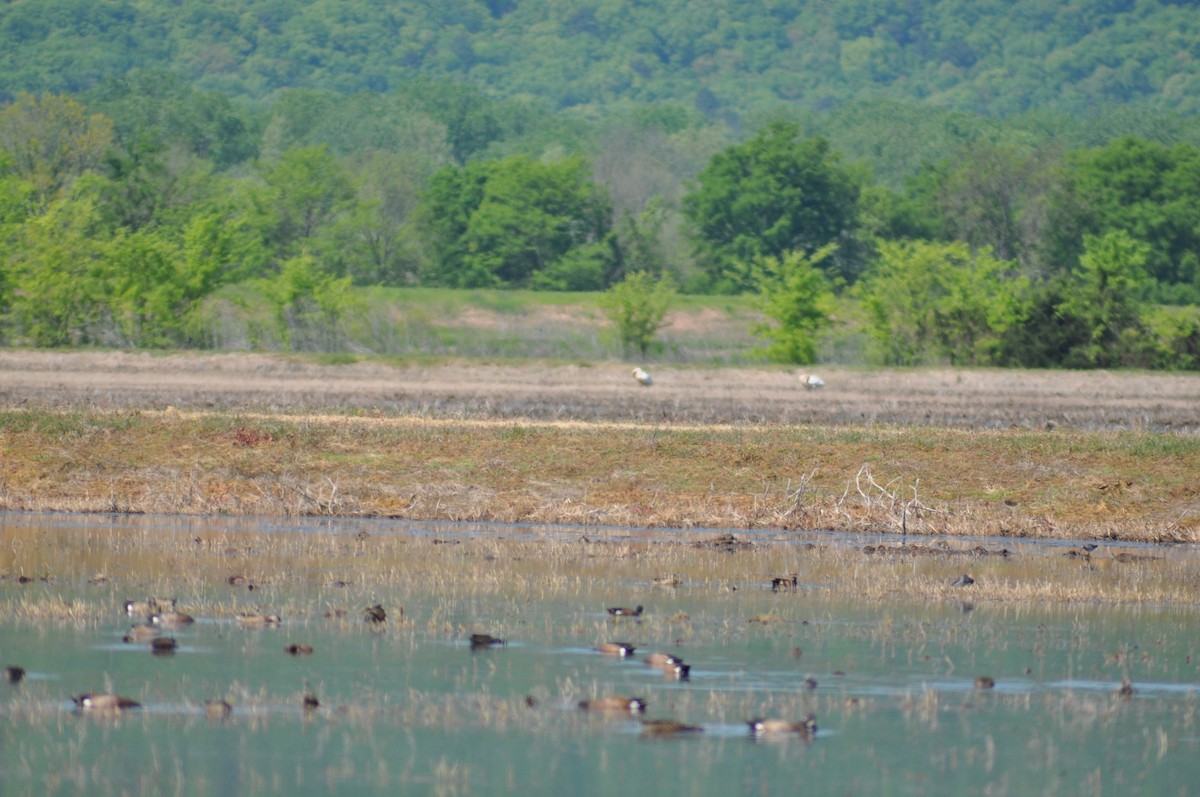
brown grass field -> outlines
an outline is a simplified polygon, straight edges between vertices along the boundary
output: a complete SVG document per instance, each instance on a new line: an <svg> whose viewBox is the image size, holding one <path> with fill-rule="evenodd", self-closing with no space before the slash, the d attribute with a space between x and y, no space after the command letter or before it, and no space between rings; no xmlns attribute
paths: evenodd
<svg viewBox="0 0 1200 797"><path fill-rule="evenodd" d="M148 354L0 351L0 509L282 515L329 515L704 528L823 529L941 535L1088 538L1115 541L1197 542L1200 535L1200 375L940 369L888 370L818 369L826 388L803 390L793 368L650 367L655 385L641 388L629 375L633 364L473 363L414 364L368 359L329 365L313 358L236 354Z"/></svg>

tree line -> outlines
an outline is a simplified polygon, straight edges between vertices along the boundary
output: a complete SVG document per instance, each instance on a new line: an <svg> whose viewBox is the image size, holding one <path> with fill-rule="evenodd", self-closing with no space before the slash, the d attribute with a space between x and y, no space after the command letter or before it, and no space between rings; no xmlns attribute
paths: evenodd
<svg viewBox="0 0 1200 797"><path fill-rule="evenodd" d="M340 325L364 285L409 285L611 292L626 304L666 286L689 293L751 293L762 298L766 354L782 361L809 361L845 307L857 311L877 362L1031 366L1195 368L1200 356L1200 326L1194 308L1200 298L1200 147L1127 134L1092 146L1066 147L1058 136L1021 144L1022 136L969 135L933 160L882 180L869 162L846 155L832 138L797 120L771 120L740 141L722 136L696 114L674 105L651 106L591 129L521 104L497 103L456 84L423 84L387 94L338 95L299 90L282 94L265 110L249 109L167 74L148 72L106 83L84 96L21 94L0 111L0 340L9 345L214 346L214 318L240 308L261 320L244 344L336 349Z"/></svg>

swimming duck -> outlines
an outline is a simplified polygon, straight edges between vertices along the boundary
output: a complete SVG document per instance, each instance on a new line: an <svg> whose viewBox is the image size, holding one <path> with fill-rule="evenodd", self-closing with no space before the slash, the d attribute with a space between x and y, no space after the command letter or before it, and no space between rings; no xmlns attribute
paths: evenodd
<svg viewBox="0 0 1200 797"><path fill-rule="evenodd" d="M644 712L647 704L643 698L637 697L615 696L609 696L588 700L583 700L578 703L579 709L609 712L626 712L637 714Z"/></svg>
<svg viewBox="0 0 1200 797"><path fill-rule="evenodd" d="M276 627L281 624L281 619L279 615L247 614L242 614L238 619L241 625L246 628L259 628Z"/></svg>
<svg viewBox="0 0 1200 797"><path fill-rule="evenodd" d="M684 583L684 579L678 574L667 575L656 577L652 580L654 585L662 587L679 587Z"/></svg>
<svg viewBox="0 0 1200 797"><path fill-rule="evenodd" d="M637 605L636 608L618 607L611 607L607 608L607 611L610 615L620 617L624 616L639 617L643 614L643 605Z"/></svg>
<svg viewBox="0 0 1200 797"><path fill-rule="evenodd" d="M223 720L229 717L232 711L232 705L225 700L221 699L210 699L205 702L205 712L208 719L213 720Z"/></svg>
<svg viewBox="0 0 1200 797"><path fill-rule="evenodd" d="M976 689L986 690L995 688L995 681L993 677L985 675L982 675L975 678L974 685Z"/></svg>
<svg viewBox="0 0 1200 797"><path fill-rule="evenodd" d="M682 663L682 660L675 656L667 653L656 652L644 659L644 663L652 667L662 668L675 666Z"/></svg>
<svg viewBox="0 0 1200 797"><path fill-rule="evenodd" d="M670 678L681 681L688 680L690 675L690 665L686 664L678 660L675 664L660 667L663 673Z"/></svg>
<svg viewBox="0 0 1200 797"><path fill-rule="evenodd" d="M306 655L311 655L314 649L312 645L300 643L292 643L285 647L285 652L293 656Z"/></svg>
<svg viewBox="0 0 1200 797"><path fill-rule="evenodd" d="M632 655L636 648L631 644L619 642L605 642L594 649L606 655L625 657Z"/></svg>
<svg viewBox="0 0 1200 797"><path fill-rule="evenodd" d="M158 636L160 630L153 626L146 624L135 624L126 632L122 639L125 643L145 642Z"/></svg>
<svg viewBox="0 0 1200 797"><path fill-rule="evenodd" d="M782 589L795 589L798 585L798 578L795 574L789 576L772 578L771 585L772 591L778 591Z"/></svg>
<svg viewBox="0 0 1200 797"><path fill-rule="evenodd" d="M656 720L642 720L642 731L643 735L656 737L673 736L688 733L695 733L704 731L701 726L695 726L672 720L660 719Z"/></svg>
<svg viewBox="0 0 1200 797"><path fill-rule="evenodd" d="M173 611L159 612L151 615L150 620L152 624L158 625L164 627L177 627L194 623L195 619L189 614Z"/></svg>
<svg viewBox="0 0 1200 797"><path fill-rule="evenodd" d="M125 610L129 616L136 616L149 617L154 614L162 612L172 612L176 610L177 600L173 598L162 598L150 597L143 601L132 600L124 602Z"/></svg>
<svg viewBox="0 0 1200 797"><path fill-rule="evenodd" d="M151 652L156 655L169 655L174 653L178 647L178 643L174 638L168 637L156 637L150 641L149 646Z"/></svg>
<svg viewBox="0 0 1200 797"><path fill-rule="evenodd" d="M141 704L131 699L111 694L86 694L71 698L79 710L99 712L114 713L129 709L139 708Z"/></svg>
<svg viewBox="0 0 1200 797"><path fill-rule="evenodd" d="M470 646L472 650L507 645L506 640L484 633L472 633L469 638Z"/></svg>
<svg viewBox="0 0 1200 797"><path fill-rule="evenodd" d="M369 623L382 623L386 621L387 615L385 610L380 603L364 609L364 620Z"/></svg>
<svg viewBox="0 0 1200 797"><path fill-rule="evenodd" d="M25 669L19 666L9 665L4 668L3 673L3 679L10 684L16 684L20 682L24 679L26 673Z"/></svg>
<svg viewBox="0 0 1200 797"><path fill-rule="evenodd" d="M795 734L810 737L817 732L816 718L810 715L798 722L780 719L755 718L747 722L751 732L754 736L791 734Z"/></svg>

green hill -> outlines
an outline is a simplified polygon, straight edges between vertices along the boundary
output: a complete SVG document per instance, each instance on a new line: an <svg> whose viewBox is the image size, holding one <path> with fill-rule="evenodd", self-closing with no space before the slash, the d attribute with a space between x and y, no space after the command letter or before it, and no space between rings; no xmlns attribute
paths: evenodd
<svg viewBox="0 0 1200 797"><path fill-rule="evenodd" d="M735 125L786 109L825 110L863 99L887 99L1000 116L1040 109L1086 116L1113 105L1135 105L1147 111L1192 114L1200 107L1200 19L1191 3L1150 0L1005 1L953 0L869 0L694 3L683 0L418 0L404 4L357 0L10 0L0 5L0 67L5 91L79 93L134 68L164 68L224 95L263 99L284 88L387 91L419 77L449 79L476 86L496 98L529 99L555 110L569 109L586 117L637 104L672 101Z"/></svg>

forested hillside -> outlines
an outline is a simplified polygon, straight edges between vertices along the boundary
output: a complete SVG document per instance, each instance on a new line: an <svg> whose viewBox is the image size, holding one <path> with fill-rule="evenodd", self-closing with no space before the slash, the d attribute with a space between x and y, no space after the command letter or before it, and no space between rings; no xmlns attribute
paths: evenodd
<svg viewBox="0 0 1200 797"><path fill-rule="evenodd" d="M11 0L0 5L0 71L5 91L77 93L134 68L164 68L222 94L262 99L283 88L388 91L420 76L466 82L497 98L532 98L551 110L574 109L585 115L647 102L679 101L713 119L753 121L784 107L824 110L867 98L925 102L938 107L1002 116L1037 108L1087 115L1111 103L1135 104L1147 110L1193 113L1200 107L1200 60L1196 48L1200 20L1193 3L1155 0L841 0L835 3L791 0L699 2L680 0L421 0L407 3L337 0Z"/></svg>
<svg viewBox="0 0 1200 797"><path fill-rule="evenodd" d="M432 4L274 0L258 2L10 2L0 14L0 344L377 350L384 319L365 312L364 297L376 285L607 292L614 319L658 313L673 293L758 295L767 322L755 330L769 358L797 362L832 356L872 362L1097 367L1200 367L1200 131L1193 57L1200 49L1195 9L1159 2L1001 3L556 3L497 0ZM626 345L652 355L653 326L642 316Z"/></svg>

